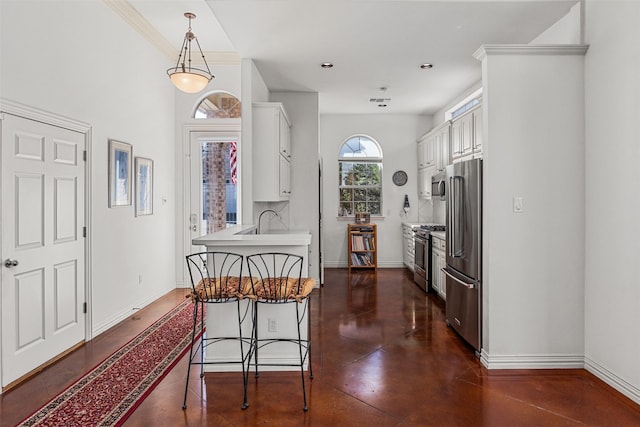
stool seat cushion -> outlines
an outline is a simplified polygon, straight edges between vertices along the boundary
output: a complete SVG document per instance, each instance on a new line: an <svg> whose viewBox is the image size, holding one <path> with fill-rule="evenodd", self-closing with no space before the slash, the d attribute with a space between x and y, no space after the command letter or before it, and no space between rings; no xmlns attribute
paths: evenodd
<svg viewBox="0 0 640 427"><path fill-rule="evenodd" d="M253 297L260 300L273 301L295 300L299 303L308 296L314 288L316 283L313 278L300 278L300 279L289 277L278 277L276 278L270 278L262 280L254 280L253 287Z"/></svg>
<svg viewBox="0 0 640 427"><path fill-rule="evenodd" d="M202 278L188 296L193 300L207 301L208 300L223 300L231 298L236 298L241 299L251 292L250 280L246 277L240 278L236 276L225 276L218 278Z"/></svg>

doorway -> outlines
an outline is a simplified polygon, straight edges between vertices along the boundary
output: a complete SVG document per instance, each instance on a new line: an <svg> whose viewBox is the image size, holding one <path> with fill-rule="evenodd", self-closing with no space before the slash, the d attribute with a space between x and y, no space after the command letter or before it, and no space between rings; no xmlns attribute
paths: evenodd
<svg viewBox="0 0 640 427"><path fill-rule="evenodd" d="M215 123L209 123L187 124L183 126L182 149L184 156L182 179L183 214L180 223L184 225L180 232L180 238L183 243L182 255L178 260L181 273L183 286L190 286L184 256L202 250L202 247L192 245L192 239L205 234L208 226L204 221L204 207L206 203L203 196L203 144L217 143L222 144L223 154L225 149L224 145L235 141L236 167L236 174L235 195L236 201L235 218L238 223L242 215L241 204L242 191L241 184L242 167L240 160L242 149L240 134L241 119L217 119ZM231 212L234 208L225 206L225 210Z"/></svg>
<svg viewBox="0 0 640 427"><path fill-rule="evenodd" d="M237 224L238 220L238 194L239 176L237 169L238 138L230 135L217 135L213 133L198 133L191 136L190 151L190 204L191 208L189 218L191 234L191 239L223 230ZM193 247L193 252L202 248Z"/></svg>
<svg viewBox="0 0 640 427"><path fill-rule="evenodd" d="M2 387L5 391L38 368L48 363L83 342L89 330L87 311L88 275L87 240L85 236L89 202L87 194L88 180L86 157L89 141L89 126L63 118L4 101L2 105L2 204L1 249L2 253L1 298Z"/></svg>

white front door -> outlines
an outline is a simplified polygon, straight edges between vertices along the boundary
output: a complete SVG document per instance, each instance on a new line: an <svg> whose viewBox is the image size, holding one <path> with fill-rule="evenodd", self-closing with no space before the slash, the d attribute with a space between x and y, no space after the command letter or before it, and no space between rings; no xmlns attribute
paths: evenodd
<svg viewBox="0 0 640 427"><path fill-rule="evenodd" d="M85 163L82 158L85 147L85 134L8 114L4 114L1 121L2 133L2 256L1 275L2 387L6 386L85 339L85 239L82 234L85 223Z"/></svg>
<svg viewBox="0 0 640 427"><path fill-rule="evenodd" d="M238 215L237 190L237 182L233 183L230 163L231 141L237 141L237 135L222 134L214 132L204 133L195 133L191 133L190 149L190 183L190 208L189 222L191 239L193 239L212 232L214 228L220 228L237 222ZM212 182L213 168L219 170L215 185ZM203 247L192 246L191 252L202 251ZM214 217L219 218L218 223L213 225ZM220 151L214 155L215 147Z"/></svg>

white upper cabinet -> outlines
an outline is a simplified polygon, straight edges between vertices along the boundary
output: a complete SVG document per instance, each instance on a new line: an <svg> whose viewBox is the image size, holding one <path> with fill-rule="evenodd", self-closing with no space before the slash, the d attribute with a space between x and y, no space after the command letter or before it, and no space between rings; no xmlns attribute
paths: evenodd
<svg viewBox="0 0 640 427"><path fill-rule="evenodd" d="M449 153L450 127L450 122L447 121L434 129L420 138L417 145L418 163L418 195L420 199L432 199L431 186L431 182L432 176L445 169L450 162Z"/></svg>
<svg viewBox="0 0 640 427"><path fill-rule="evenodd" d="M418 195L420 199L424 199L428 200L432 198L431 186L431 182L435 169L434 167L430 167L426 168L418 169Z"/></svg>
<svg viewBox="0 0 640 427"><path fill-rule="evenodd" d="M457 118L452 121L451 130L451 154L453 162L463 161L469 159L482 157L482 106L478 106Z"/></svg>
<svg viewBox="0 0 640 427"><path fill-rule="evenodd" d="M432 131L434 144L435 160L436 171L443 171L450 162L449 152L450 130L451 126L449 120Z"/></svg>
<svg viewBox="0 0 640 427"><path fill-rule="evenodd" d="M277 201L288 200L291 194L290 185L290 170L291 150L290 129L291 125L282 103L274 102L262 102L253 104L253 176L253 201Z"/></svg>
<svg viewBox="0 0 640 427"><path fill-rule="evenodd" d="M467 113L453 121L451 131L452 139L451 143L452 149L452 157L455 158L464 156L472 153L472 135L473 117L471 113Z"/></svg>
<svg viewBox="0 0 640 427"><path fill-rule="evenodd" d="M428 139L422 139L418 141L417 151L418 167L420 169L428 167L433 166L435 161L434 156L432 140Z"/></svg>

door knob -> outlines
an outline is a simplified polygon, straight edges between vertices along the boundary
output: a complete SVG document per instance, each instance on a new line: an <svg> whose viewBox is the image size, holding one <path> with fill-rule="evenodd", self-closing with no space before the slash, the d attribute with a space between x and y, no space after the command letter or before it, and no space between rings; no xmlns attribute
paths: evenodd
<svg viewBox="0 0 640 427"><path fill-rule="evenodd" d="M5 267L10 268L18 266L19 264L18 260L7 258L4 263Z"/></svg>

